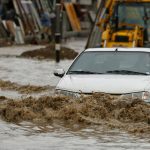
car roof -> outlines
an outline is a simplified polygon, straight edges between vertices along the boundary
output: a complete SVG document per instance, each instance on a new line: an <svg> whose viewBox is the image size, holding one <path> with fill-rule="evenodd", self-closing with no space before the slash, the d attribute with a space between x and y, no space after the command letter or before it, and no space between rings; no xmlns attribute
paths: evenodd
<svg viewBox="0 0 150 150"><path fill-rule="evenodd" d="M120 51L125 51L130 52L128 51L137 52L150 52L150 48L88 48L90 49L86 49L85 52L99 51L117 51L115 50Z"/></svg>

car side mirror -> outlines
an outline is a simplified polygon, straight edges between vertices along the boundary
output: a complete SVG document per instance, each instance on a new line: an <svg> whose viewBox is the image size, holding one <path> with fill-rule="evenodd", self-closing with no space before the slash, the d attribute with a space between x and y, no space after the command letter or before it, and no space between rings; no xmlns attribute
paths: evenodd
<svg viewBox="0 0 150 150"><path fill-rule="evenodd" d="M61 78L63 77L65 73L64 69L55 69L54 71L54 75Z"/></svg>

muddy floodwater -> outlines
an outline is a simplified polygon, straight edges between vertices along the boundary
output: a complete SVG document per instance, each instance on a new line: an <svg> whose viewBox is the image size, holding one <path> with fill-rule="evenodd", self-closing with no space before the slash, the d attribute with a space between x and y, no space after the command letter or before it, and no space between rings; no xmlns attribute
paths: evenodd
<svg viewBox="0 0 150 150"><path fill-rule="evenodd" d="M47 111L55 111L55 115L49 115L52 117L50 118L43 116L44 122L40 113L39 115L40 110L35 112L38 112L36 117L30 118L20 116L16 118L14 114L19 111L22 106L28 105L18 101L23 99L28 100L29 98L32 103L34 99L29 97L31 96L37 99L43 96L42 102L44 103L44 99L50 99L54 92L54 89L59 80L58 78L54 77L53 72L55 68L59 68L63 67L66 71L73 60L64 60L57 64L51 60L40 60L30 59L11 57L7 57L1 56L0 59L0 111L1 115L0 124L0 150L70 150L86 150L84 149L91 150L91 149L98 150L127 150L125 149L134 150L132 149L141 150L150 150L150 134L146 134L146 131L150 133L148 115L149 106L146 105L140 102L136 102L135 104L139 108L143 106L146 114L145 117L145 122L146 128L143 134L144 130L137 131L130 133L122 124L122 128L116 128L104 126L103 127L101 123L92 121L88 118L82 117L82 115L93 117L98 110L98 109L95 105L98 101L95 100L92 104L88 102L89 99L84 102L74 103L70 102L67 98L62 98L65 102L61 104L59 102L56 108L52 108L58 103L52 103L50 108L47 108ZM69 106L79 106L84 108L84 104L87 105L87 109L82 114L80 118L76 118L81 110L72 109L68 111ZM139 116L143 116L140 114L136 116L138 118L131 117L130 120L133 126L138 124L133 124L135 120L140 120ZM61 112L65 112L67 115L67 110L71 117L64 116ZM38 103L35 106L38 110L39 106L43 112L43 110ZM109 116L114 119L110 112ZM95 117L103 117L99 115ZM70 105L65 104L70 103ZM32 118L36 118L35 120ZM82 118L82 122L80 119ZM113 105L112 108L113 111Z"/></svg>

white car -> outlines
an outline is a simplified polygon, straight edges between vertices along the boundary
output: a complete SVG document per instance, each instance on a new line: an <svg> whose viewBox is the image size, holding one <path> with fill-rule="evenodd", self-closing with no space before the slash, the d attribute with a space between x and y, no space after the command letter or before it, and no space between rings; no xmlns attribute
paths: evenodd
<svg viewBox="0 0 150 150"><path fill-rule="evenodd" d="M59 69L55 70L54 74L59 77L62 77L56 88L56 93L71 96L77 96L81 94L91 94L97 92L108 93L114 95L126 95L126 96L142 98L142 99L150 103L150 48L91 48L93 49L88 49L81 53L74 61L66 73L65 73L63 69Z"/></svg>

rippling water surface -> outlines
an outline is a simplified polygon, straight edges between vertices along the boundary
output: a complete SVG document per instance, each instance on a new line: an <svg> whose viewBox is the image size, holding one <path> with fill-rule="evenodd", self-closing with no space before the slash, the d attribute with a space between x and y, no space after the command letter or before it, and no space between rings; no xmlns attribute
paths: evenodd
<svg viewBox="0 0 150 150"><path fill-rule="evenodd" d="M0 124L0 149L9 150L13 149L28 150L37 150L35 149L42 150L57 149L68 150L72 149L74 150L79 149L83 150L86 149L90 150L92 149L97 150L101 149L107 150L105 149L120 150L131 149L131 150L135 149L140 150L145 150L150 148L149 139L139 138L132 136L118 130L105 130L98 126L81 126L75 125L71 128L67 126L63 123L58 122L51 125L45 127L41 126L35 126L32 124L25 122L19 125L9 124L6 123L1 121Z"/></svg>

